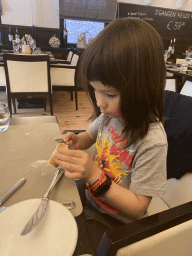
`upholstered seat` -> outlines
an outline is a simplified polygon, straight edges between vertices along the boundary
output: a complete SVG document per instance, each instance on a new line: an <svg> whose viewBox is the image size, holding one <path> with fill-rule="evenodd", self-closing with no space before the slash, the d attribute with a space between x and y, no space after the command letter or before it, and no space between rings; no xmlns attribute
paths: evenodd
<svg viewBox="0 0 192 256"><path fill-rule="evenodd" d="M10 109L10 115L12 116L11 100L13 100L13 104L15 102L15 98L29 98L27 97L44 98L49 97L51 114L53 116L52 96L51 92L50 69L50 60L48 55L37 55L5 54L3 55L4 61L4 65L6 77L7 92L9 109ZM14 106L15 114L16 112L16 106Z"/></svg>
<svg viewBox="0 0 192 256"><path fill-rule="evenodd" d="M80 57L76 54L74 54L71 61L70 65L64 64L52 64L51 67L51 82L53 90L66 90L66 89L70 90L71 96L71 100L73 100L73 91L75 91L76 109L77 110L78 109L77 96L77 85L75 81L75 73L79 58Z"/></svg>

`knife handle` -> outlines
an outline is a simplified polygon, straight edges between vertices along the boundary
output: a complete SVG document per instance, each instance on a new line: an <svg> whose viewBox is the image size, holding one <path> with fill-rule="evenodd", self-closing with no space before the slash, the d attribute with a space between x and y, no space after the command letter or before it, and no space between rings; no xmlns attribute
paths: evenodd
<svg viewBox="0 0 192 256"><path fill-rule="evenodd" d="M52 181L48 189L43 198L45 198L49 199L51 193L53 189L57 182L64 173L64 169L60 167L58 167L56 171Z"/></svg>
<svg viewBox="0 0 192 256"><path fill-rule="evenodd" d="M0 198L0 206L16 191L18 189L27 181L25 180L27 179L23 178L21 179L10 189Z"/></svg>

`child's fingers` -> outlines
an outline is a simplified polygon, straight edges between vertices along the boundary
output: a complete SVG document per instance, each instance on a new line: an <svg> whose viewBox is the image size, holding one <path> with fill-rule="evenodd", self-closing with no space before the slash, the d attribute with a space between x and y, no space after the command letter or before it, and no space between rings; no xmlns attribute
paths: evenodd
<svg viewBox="0 0 192 256"><path fill-rule="evenodd" d="M76 135L72 132L68 132L62 136L62 139L67 143L69 143L71 140L71 144Z"/></svg>

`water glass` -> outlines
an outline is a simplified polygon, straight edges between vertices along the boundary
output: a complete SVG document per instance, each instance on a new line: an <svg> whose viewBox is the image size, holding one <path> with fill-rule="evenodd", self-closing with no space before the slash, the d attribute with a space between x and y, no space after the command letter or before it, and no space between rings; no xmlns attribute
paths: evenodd
<svg viewBox="0 0 192 256"><path fill-rule="evenodd" d="M41 54L41 48L36 48L34 52L36 54Z"/></svg>
<svg viewBox="0 0 192 256"><path fill-rule="evenodd" d="M0 103L0 132L6 131L8 129L10 120L10 114L9 110L8 105L4 103Z"/></svg>
<svg viewBox="0 0 192 256"><path fill-rule="evenodd" d="M34 39L33 38L30 42L30 46L33 51L33 54L36 47L36 40Z"/></svg>
<svg viewBox="0 0 192 256"><path fill-rule="evenodd" d="M17 42L15 41L17 40L13 40L12 42L14 54L18 54L19 52L19 47Z"/></svg>
<svg viewBox="0 0 192 256"><path fill-rule="evenodd" d="M181 64L180 67L180 71L187 71L188 65L189 64Z"/></svg>

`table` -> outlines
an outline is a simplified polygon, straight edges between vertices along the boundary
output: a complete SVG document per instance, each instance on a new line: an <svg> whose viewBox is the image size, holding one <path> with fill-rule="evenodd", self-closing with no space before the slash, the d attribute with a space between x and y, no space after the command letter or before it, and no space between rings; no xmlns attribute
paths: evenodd
<svg viewBox="0 0 192 256"><path fill-rule="evenodd" d="M176 66L171 67L167 66L166 69L167 72L172 73L173 73L173 77L176 77L177 79L178 93L180 92L186 80L188 80L192 81L192 70L182 71L180 71L180 68Z"/></svg>
<svg viewBox="0 0 192 256"><path fill-rule="evenodd" d="M7 131L0 133L0 196L2 195L20 179L22 178L26 178L26 183L9 198L2 206L9 206L24 200L43 197L49 186L53 178L55 171L55 167L47 163L56 145L54 138L61 136L60 129L55 116L41 116L39 117L22 117L12 118L10 121L10 125ZM83 209L75 180L67 179L64 175L56 185L53 191L50 199L62 203L68 201L75 201L76 207L71 212L75 218L78 226L78 241L74 256L77 256L86 253L92 253L92 249L86 227L86 223L83 212Z"/></svg>

